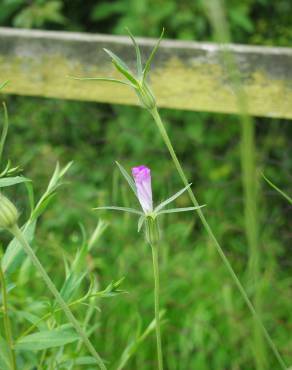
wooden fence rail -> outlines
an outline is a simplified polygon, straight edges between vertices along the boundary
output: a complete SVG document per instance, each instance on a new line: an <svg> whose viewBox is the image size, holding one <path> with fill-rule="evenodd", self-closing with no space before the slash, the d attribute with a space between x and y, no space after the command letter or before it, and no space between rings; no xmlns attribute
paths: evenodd
<svg viewBox="0 0 292 370"><path fill-rule="evenodd" d="M134 67L134 50L128 37L65 32L57 32L0 28L0 81L9 80L11 84L5 89L5 93L24 95L127 104L137 104L137 97L128 88L114 84L93 82L91 81L81 82L68 79L67 75L84 76L104 76L117 77L111 62L102 49L106 47L123 57L130 66ZM154 61L151 76L152 85L160 106L179 109L232 113L237 113L236 100L230 85L220 54L220 46L215 44L164 40ZM292 48L263 47L239 45L230 45L229 47L236 59L242 75L244 88L248 97L249 111L252 115L272 117L292 118ZM142 48L142 55L146 59L155 41L154 39L138 38L138 42Z"/></svg>

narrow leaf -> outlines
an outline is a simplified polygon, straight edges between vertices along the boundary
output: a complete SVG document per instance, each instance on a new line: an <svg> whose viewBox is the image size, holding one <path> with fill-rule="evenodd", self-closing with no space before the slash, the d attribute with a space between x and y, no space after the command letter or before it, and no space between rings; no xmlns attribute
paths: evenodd
<svg viewBox="0 0 292 370"><path fill-rule="evenodd" d="M109 206L106 206L102 207L97 207L93 209L96 210L114 210L126 212L142 215L145 215L142 212L135 209L124 207Z"/></svg>
<svg viewBox="0 0 292 370"><path fill-rule="evenodd" d="M154 212L157 212L164 208L166 205L172 202L186 191L191 185L192 184L188 184L187 186L182 189L166 200L161 203L155 208Z"/></svg>
<svg viewBox="0 0 292 370"><path fill-rule="evenodd" d="M6 139L8 131L9 123L8 117L8 113L7 108L5 103L3 103L4 115L4 121L1 135L0 144L0 164L2 159L2 154L3 152ZM1 85L0 88L1 90ZM2 86L3 88L3 85Z"/></svg>
<svg viewBox="0 0 292 370"><path fill-rule="evenodd" d="M116 161L115 163L116 163L120 171L126 180L133 191L136 197L138 198L137 193L136 186L134 181L124 168L120 163Z"/></svg>
<svg viewBox="0 0 292 370"><path fill-rule="evenodd" d="M64 283L60 291L60 293L62 297L66 303L72 302L74 295L78 293L78 290L83 280L87 273L87 272L82 273L84 274L76 273L74 272L76 271L72 271L67 278ZM56 304L57 306L57 301Z"/></svg>
<svg viewBox="0 0 292 370"><path fill-rule="evenodd" d="M96 227L89 239L88 242L88 251L92 251L91 250L97 242L108 226L108 223L104 222L103 220L99 219Z"/></svg>
<svg viewBox="0 0 292 370"><path fill-rule="evenodd" d="M117 370L121 370L124 369L131 357L135 354L139 347L142 343L155 329L156 324L155 320L153 320L144 331L141 335L139 332L140 331L139 329L137 337L132 340L127 346L123 352L119 361L119 362L116 367ZM161 319L164 313L164 312L160 312L159 315Z"/></svg>
<svg viewBox="0 0 292 370"><path fill-rule="evenodd" d="M7 172L11 171L10 167L11 163L10 160L8 160L6 165L2 172L0 174L0 178L6 177L5 176L9 173ZM3 151L4 144L2 145L1 143L1 147ZM1 152L1 156L2 158L2 154ZM11 170L14 171L14 169ZM1 159L0 162L1 164Z"/></svg>
<svg viewBox="0 0 292 370"><path fill-rule="evenodd" d="M50 180L47 188L35 207L31 215L30 220L35 219L40 216L40 215L46 208L54 196L55 196L57 188L63 185L62 181L62 178L69 169L71 166L73 162L71 160L64 168L60 168L60 166L58 162L57 163L53 174Z"/></svg>
<svg viewBox="0 0 292 370"><path fill-rule="evenodd" d="M116 63L120 65L120 67L127 71L129 73L131 73L130 69L125 62L114 53L111 51L105 48L103 50L110 56L112 60L116 62Z"/></svg>
<svg viewBox="0 0 292 370"><path fill-rule="evenodd" d="M25 182L25 186L27 191L29 204L30 210L30 214L32 214L34 207L35 203L34 198L34 189L32 183L33 182Z"/></svg>
<svg viewBox="0 0 292 370"><path fill-rule="evenodd" d="M202 206L193 207L177 208L173 209L163 210L157 213L157 215L170 213L185 212L196 210L202 208L206 206L207 205L200 205Z"/></svg>
<svg viewBox="0 0 292 370"><path fill-rule="evenodd" d="M59 162L57 162L52 176L49 182L47 189L47 191L49 191L55 187L57 183L59 178L60 168Z"/></svg>
<svg viewBox="0 0 292 370"><path fill-rule="evenodd" d="M148 59L146 63L145 67L143 71L143 83L146 78L148 73L151 66L152 60L155 55L157 51L164 34L164 27L162 31L162 32L157 42Z"/></svg>
<svg viewBox="0 0 292 370"><path fill-rule="evenodd" d="M59 179L63 177L71 167L73 165L73 161L71 161L67 163L60 171L59 175Z"/></svg>
<svg viewBox="0 0 292 370"><path fill-rule="evenodd" d="M31 181L30 179L20 176L15 176L17 177L12 177L4 178L0 179L0 188L2 187L6 187L14 185L25 182Z"/></svg>
<svg viewBox="0 0 292 370"><path fill-rule="evenodd" d="M87 81L94 80L107 82L111 82L125 85L129 86L133 88L135 88L135 86L128 82L112 78L94 77L75 77L69 77L75 80Z"/></svg>
<svg viewBox="0 0 292 370"><path fill-rule="evenodd" d="M8 83L8 81L4 81L1 85L0 83L0 90L5 87Z"/></svg>
<svg viewBox="0 0 292 370"><path fill-rule="evenodd" d="M36 315L29 312L23 311L17 311L16 313L19 318L24 319L34 326L40 330L46 330L47 328L46 324L43 321L43 319Z"/></svg>
<svg viewBox="0 0 292 370"><path fill-rule="evenodd" d="M25 256L23 249L18 241L17 241L15 237L9 244L2 258L1 264L2 266L3 272L13 272L21 263ZM36 222L34 220L33 222L29 222L24 226L23 230L23 234L28 243L31 243L33 239L35 231Z"/></svg>
<svg viewBox="0 0 292 370"><path fill-rule="evenodd" d="M262 176L269 185L273 188L280 194L291 204L292 204L292 198L283 191L280 189L273 183L262 173Z"/></svg>
<svg viewBox="0 0 292 370"><path fill-rule="evenodd" d="M137 73L139 78L143 77L142 76L142 65L140 49L133 35L130 31L129 28L126 27L126 31L127 31L132 41L135 48L137 64Z"/></svg>
<svg viewBox="0 0 292 370"><path fill-rule="evenodd" d="M104 48L104 50L112 59L113 63L118 70L119 71L135 86L136 86L137 88L138 84L135 78L127 65L115 54L109 50Z"/></svg>
<svg viewBox="0 0 292 370"><path fill-rule="evenodd" d="M121 294L125 293L125 291L121 289L120 288L121 285L125 278L123 277L117 281L112 281L103 291L99 291L95 294L92 296L99 296L97 297L107 298L115 296Z"/></svg>
<svg viewBox="0 0 292 370"><path fill-rule="evenodd" d="M26 336L21 338L16 344L15 349L20 350L37 351L55 347L60 347L78 340L80 336L73 331L66 329L55 329L50 331L43 331L32 334Z"/></svg>
<svg viewBox="0 0 292 370"><path fill-rule="evenodd" d="M96 360L94 357L86 356L81 356L83 357L78 357L71 360L67 360L63 362L60 364L62 368L64 368L68 369L74 366L79 365L96 365Z"/></svg>
<svg viewBox="0 0 292 370"><path fill-rule="evenodd" d="M145 216L144 215L140 216L140 217L138 221L138 233L139 233L142 227L145 220Z"/></svg>
<svg viewBox="0 0 292 370"><path fill-rule="evenodd" d="M36 220L38 218L42 215L56 194L55 192L47 194L45 196L41 198L37 205L34 209L30 216L30 221Z"/></svg>

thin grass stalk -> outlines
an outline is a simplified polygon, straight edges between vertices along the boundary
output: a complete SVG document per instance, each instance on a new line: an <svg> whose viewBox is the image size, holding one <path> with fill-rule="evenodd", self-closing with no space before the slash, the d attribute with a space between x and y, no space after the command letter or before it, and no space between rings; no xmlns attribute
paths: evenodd
<svg viewBox="0 0 292 370"><path fill-rule="evenodd" d="M249 120L241 123L241 154L242 180L244 192L244 208L245 232L248 243L249 251L249 257L247 274L248 276L248 281L254 292L253 299L255 308L259 315L261 315L262 309L261 279L260 266L259 238L258 231L258 224L259 224L257 208L258 208L258 185L256 169L255 127L253 121ZM265 369L266 357L265 344L264 344L260 329L255 319L254 321L253 336L254 343L255 363L256 369L261 370Z"/></svg>
<svg viewBox="0 0 292 370"><path fill-rule="evenodd" d="M8 119L8 112L7 107L5 103L6 102L3 102L4 118L3 128L2 131L0 141L0 163L2 160L2 156L6 139L7 138L9 122Z"/></svg>
<svg viewBox="0 0 292 370"><path fill-rule="evenodd" d="M21 231L17 225L14 225L10 230L10 231L22 246L26 253L33 263L51 292L64 312L70 322L82 339L84 343L88 350L95 359L98 365L101 370L106 370L106 367L98 353L96 351L86 334L62 297L40 262L38 258L24 237Z"/></svg>
<svg viewBox="0 0 292 370"><path fill-rule="evenodd" d="M10 365L12 370L16 370L17 369L16 362L16 358L14 349L14 345L12 333L11 324L9 317L8 308L8 303L7 290L5 278L0 262L0 274L1 292L3 307L3 321L6 340L9 348Z"/></svg>
<svg viewBox="0 0 292 370"><path fill-rule="evenodd" d="M287 370L287 367L279 352L256 311L244 288L232 267L222 248L219 243L205 217L203 213L202 209L198 208L196 211L208 235L213 242L222 260L231 276L247 306L255 319L268 343L283 370ZM170 154L176 168L181 178L184 185L187 186L189 182L186 176L174 149L167 132L162 121L159 113L156 107L149 111L153 117L160 134ZM191 188L186 189L194 206L196 207L200 206Z"/></svg>
<svg viewBox="0 0 292 370"><path fill-rule="evenodd" d="M226 73L230 81L231 86L235 95L240 116L241 130L241 149L240 153L242 182L244 194L244 210L245 232L248 245L249 255L248 267L247 271L248 281L253 289L253 299L255 310L261 318L262 306L261 278L260 270L259 231L258 204L258 185L256 169L255 122L248 113L248 104L247 97L242 87L241 75L234 57L228 48L227 44L231 42L231 37L223 6L222 0L207 0L207 13L214 31L215 38L222 44L221 55L222 65L226 67ZM261 331L256 319L254 320L253 331L253 345L255 364L257 370L264 370L266 363L266 356L265 345Z"/></svg>

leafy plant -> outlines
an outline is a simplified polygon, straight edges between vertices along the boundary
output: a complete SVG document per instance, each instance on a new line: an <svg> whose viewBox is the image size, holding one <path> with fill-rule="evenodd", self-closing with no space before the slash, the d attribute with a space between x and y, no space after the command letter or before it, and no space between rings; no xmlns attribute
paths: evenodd
<svg viewBox="0 0 292 370"><path fill-rule="evenodd" d="M10 232L14 237L1 259L0 273L1 291L1 296L3 303L3 318L6 338L2 340L4 350L1 354L1 361L4 369L17 370L18 357L15 352L20 353L24 351L44 351L40 363L41 365L47 350L56 347L63 347L67 344L81 340L87 348L96 364L102 369L106 369L105 365L89 339L86 330L73 314L70 307L72 305L84 304L88 299L95 297L106 297L116 295L122 292L119 288L121 281L110 284L104 291L98 292L95 282L92 282L86 294L73 302L73 297L78 291L82 282L89 271L81 272L84 267L86 256L99 234L104 228L98 226L89 244L85 239L82 248L78 251L72 265L67 267L67 277L60 292L57 289L30 244L34 239L36 223L55 195L57 190L62 184L62 180L72 163L70 163L61 169L58 163L46 190L38 202L34 204L34 191L31 183L25 177L2 177L0 181L1 187L7 187L21 183L27 182L27 188L31 212L29 217L21 229L18 226L19 212L11 201L4 195L0 193L0 228ZM14 341L12 331L12 327L9 315L8 298L8 290L6 282L7 275L23 265L25 254L35 267L55 299L56 303L50 313L46 313L41 319L34 315L33 326L27 330L19 338ZM0 143L0 153L2 154L8 130L8 113L4 104L4 123ZM57 304L64 313L70 323L63 326L58 325ZM54 321L48 328L43 328L40 324L45 320ZM12 173L7 165L7 170L3 172L3 176ZM32 315L27 312L25 316L31 320ZM91 317L91 312L87 317L86 326ZM30 333L34 328L38 328L38 332Z"/></svg>

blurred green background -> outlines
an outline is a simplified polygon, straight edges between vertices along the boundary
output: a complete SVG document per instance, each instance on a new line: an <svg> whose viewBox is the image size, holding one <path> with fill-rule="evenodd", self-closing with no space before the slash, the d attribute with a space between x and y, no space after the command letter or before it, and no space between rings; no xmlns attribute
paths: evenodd
<svg viewBox="0 0 292 370"><path fill-rule="evenodd" d="M181 183L167 152L148 114L139 108L122 106L25 97L7 96L11 125L6 154L13 162L22 166L26 175L34 180L38 195L44 189L58 159L63 164L74 159L74 165L68 176L69 183L62 190L42 219L38 229L37 242L40 258L60 286L64 277L62 255L71 260L81 240L80 221L90 232L94 227L100 215L90 210L96 205L135 205L135 201L113 163L118 159L127 169L135 165L144 164L151 167L155 200L159 201L181 188ZM164 217L162 225L164 236L161 252L162 305L167 311L163 334L166 368L171 370L250 369L278 369L279 367L270 350L266 348L261 366L254 360L258 355L254 340L252 319L216 252L197 218L190 213ZM232 264L252 297L254 293L247 274L248 251L244 230L244 210L240 160L240 125L238 116L170 110L161 110L162 116L200 202L207 203L206 216ZM205 13L204 1L176 0L62 1L47 1L1 0L0 26L117 34L125 34L125 27L129 27L136 36L158 37L164 25L167 38L200 41L213 41L212 31ZM124 276L123 287L129 294L100 302L101 311L95 315L101 326L93 337L97 348L113 366L141 324L144 329L153 318L152 276L151 253L136 230L135 217L116 213L101 213L102 218L110 224L92 253L92 262L101 287ZM287 363L292 363L291 316L291 225L289 226L289 205L259 177L260 267L262 277L259 282L262 300L262 318ZM290 0L230 0L225 2L227 17L234 42L257 45L291 46L292 34L291 22L292 4ZM291 143L292 125L288 120L256 118L257 169L262 171L283 190L291 194ZM141 345L126 368L146 370L155 368L155 342L152 334ZM11 195L16 199L24 217L28 211L24 188L18 187ZM29 269L23 283L21 297L25 302L29 281L35 274L33 269ZM42 284L37 282L34 286L34 298L46 294ZM190 202L187 195L178 199L177 206L189 206Z"/></svg>

